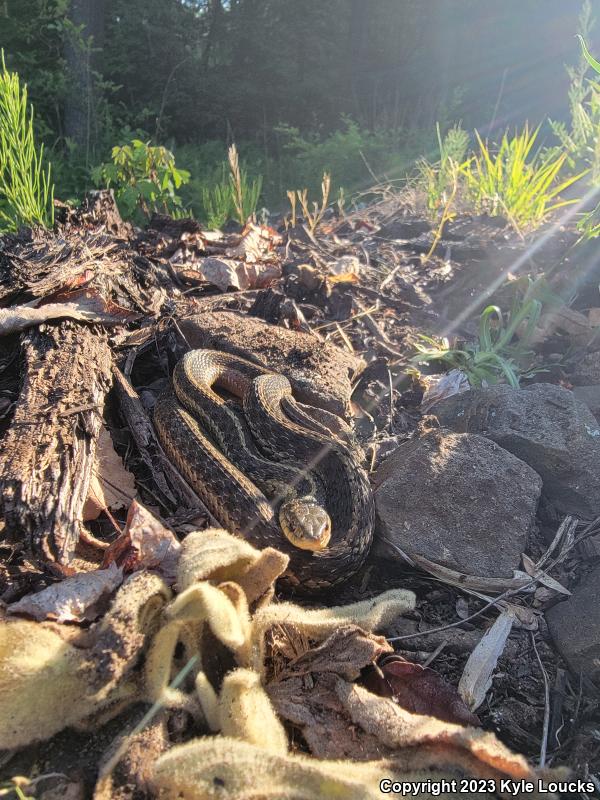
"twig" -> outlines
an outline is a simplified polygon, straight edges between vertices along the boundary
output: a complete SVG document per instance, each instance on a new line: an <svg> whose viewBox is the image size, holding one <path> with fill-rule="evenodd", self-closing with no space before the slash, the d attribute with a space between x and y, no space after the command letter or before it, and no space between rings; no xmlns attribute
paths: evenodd
<svg viewBox="0 0 600 800"><path fill-rule="evenodd" d="M428 657L422 665L424 668L429 666L445 648L447 644L447 640L443 640L438 646Z"/></svg>
<svg viewBox="0 0 600 800"><path fill-rule="evenodd" d="M543 677L544 685L544 699L545 703L544 712L542 740L540 748L539 767L544 768L546 761L547 747L549 730L550 716L550 700L548 678L536 645L534 632L530 632L532 644Z"/></svg>

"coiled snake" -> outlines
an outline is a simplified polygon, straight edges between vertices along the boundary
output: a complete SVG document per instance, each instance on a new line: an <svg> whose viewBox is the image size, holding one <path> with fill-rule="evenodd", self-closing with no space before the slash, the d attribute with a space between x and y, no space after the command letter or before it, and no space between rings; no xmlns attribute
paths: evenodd
<svg viewBox="0 0 600 800"><path fill-rule="evenodd" d="M294 401L288 379L233 355L207 350L188 351L173 372L173 388L159 397L154 409L154 422L160 441L169 458L223 526L262 547L271 546L288 553L291 562L284 578L289 586L308 593L328 589L346 580L361 567L371 544L374 522L374 505L368 478L351 446L341 440L339 419L330 413L310 409ZM229 405L212 387L227 391L243 401L243 419Z"/></svg>

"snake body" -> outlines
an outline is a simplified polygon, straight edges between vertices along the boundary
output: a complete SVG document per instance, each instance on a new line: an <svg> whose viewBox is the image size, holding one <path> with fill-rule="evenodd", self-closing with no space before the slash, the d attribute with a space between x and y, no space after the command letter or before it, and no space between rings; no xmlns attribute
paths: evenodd
<svg viewBox="0 0 600 800"><path fill-rule="evenodd" d="M352 447L340 438L341 427L333 434L295 401L288 379L233 355L207 350L195 350L186 354L176 367L173 376L173 388L159 397L154 410L154 422L162 445L171 460L221 524L261 547L272 546L290 555L290 564L284 580L291 586L308 594L337 586L360 568L369 550L374 527L374 506L368 479ZM331 519L331 535L328 546L318 553L295 548L283 535L277 520L277 502L268 501L264 491L283 497L282 486L291 487L299 495L308 495L324 506ZM244 422L237 417L213 387L226 391L243 400Z"/></svg>

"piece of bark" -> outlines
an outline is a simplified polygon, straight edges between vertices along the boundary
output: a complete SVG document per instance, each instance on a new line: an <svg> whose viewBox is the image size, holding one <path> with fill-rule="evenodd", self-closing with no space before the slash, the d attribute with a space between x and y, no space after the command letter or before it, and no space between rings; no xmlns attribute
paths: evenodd
<svg viewBox="0 0 600 800"><path fill-rule="evenodd" d="M178 327L190 348L207 348L231 353L252 361L270 370L284 374L289 380L299 401L328 410L340 416L348 415L351 390L351 379L364 368L364 361L359 357L338 348L314 335L295 331L269 324L250 316L229 311L205 312L178 321Z"/></svg>
<svg viewBox="0 0 600 800"><path fill-rule="evenodd" d="M159 443L153 426L137 393L122 372L115 367L113 371L116 392L118 397L121 411L142 459L152 474L156 486L162 495L161 500L167 508L181 508L198 509L214 524L219 526L218 522L210 513L201 500L181 476L167 457Z"/></svg>
<svg viewBox="0 0 600 800"><path fill-rule="evenodd" d="M3 454L0 464L0 507L4 515L7 536L10 541L25 541L27 547L36 557L68 566L78 540L83 508L87 497L106 394L110 388L112 356L104 334L69 320L57 325L51 325L30 331L23 338L24 378L13 422L3 441Z"/></svg>

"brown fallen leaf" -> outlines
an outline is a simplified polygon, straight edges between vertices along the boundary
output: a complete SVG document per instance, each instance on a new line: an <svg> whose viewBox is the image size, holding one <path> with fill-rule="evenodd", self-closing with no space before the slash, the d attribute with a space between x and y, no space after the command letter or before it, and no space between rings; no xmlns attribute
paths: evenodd
<svg viewBox="0 0 600 800"><path fill-rule="evenodd" d="M61 622L82 622L96 619L103 610L104 601L111 595L122 582L123 578L122 570L113 563L107 568L76 574L33 594L27 595L20 600L8 606L7 613L27 616L39 621L49 619Z"/></svg>
<svg viewBox="0 0 600 800"><path fill-rule="evenodd" d="M393 750L382 744L376 735L367 733L352 724L336 692L339 676L333 673L304 677L292 677L280 682L268 684L266 690L277 713L282 719L300 729L312 755L318 758L337 759L349 759L353 761L361 761L381 758L392 754Z"/></svg>
<svg viewBox="0 0 600 800"><path fill-rule="evenodd" d="M255 263L273 260L275 248L283 244L283 237L271 227L250 222L245 227L242 232L240 241L235 247L226 249L226 255L231 258L243 260L248 263Z"/></svg>
<svg viewBox="0 0 600 800"><path fill-rule="evenodd" d="M367 633L355 625L343 625L321 643L303 652L288 662L287 666L281 669L278 679L312 673L334 672L350 680L356 679L363 668L376 662L382 654L393 652L385 637ZM276 658L276 653L271 653L271 658Z"/></svg>
<svg viewBox="0 0 600 800"><path fill-rule="evenodd" d="M86 500L83 510L83 521L95 520L105 509L115 510L124 507L128 507L136 494L135 480L133 475L124 466L120 456L116 453L110 434L106 428L102 427L99 435L94 466Z"/></svg>
<svg viewBox="0 0 600 800"><path fill-rule="evenodd" d="M27 305L13 306L8 309L0 309L0 336L22 331L30 327L35 326L47 321L64 317L89 322L101 323L107 325L122 325L140 316L119 307L114 304L105 302L97 292L89 290L82 290L67 295L69 302L47 303L36 308Z"/></svg>
<svg viewBox="0 0 600 800"><path fill-rule="evenodd" d="M279 265L273 264L247 263L224 258L210 257L199 260L198 266L206 280L214 285L222 291L226 291L231 287L242 290L254 288L265 288L282 275Z"/></svg>
<svg viewBox="0 0 600 800"><path fill-rule="evenodd" d="M479 718L470 712L455 688L449 684L437 673L433 670L407 660L395 654L383 658L377 667L369 667L364 673L363 684L372 692L380 696L390 698L408 711L417 714L425 714L451 723L479 726Z"/></svg>
<svg viewBox="0 0 600 800"><path fill-rule="evenodd" d="M126 572L131 572L146 569L156 570L167 582L172 583L175 579L181 545L172 531L167 528L143 506L134 499L129 509L124 533L109 546L104 555L103 566L105 567L114 562Z"/></svg>

